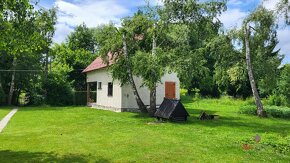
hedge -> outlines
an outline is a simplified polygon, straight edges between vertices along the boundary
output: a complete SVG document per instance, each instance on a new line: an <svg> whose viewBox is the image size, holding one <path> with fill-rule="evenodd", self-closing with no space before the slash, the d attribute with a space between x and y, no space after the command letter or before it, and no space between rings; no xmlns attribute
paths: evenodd
<svg viewBox="0 0 290 163"><path fill-rule="evenodd" d="M290 108L285 106L273 106L267 105L263 107L267 113L269 117L270 116L277 118L290 118ZM246 105L241 107L240 106L239 113L242 114L257 115L257 110L255 105Z"/></svg>

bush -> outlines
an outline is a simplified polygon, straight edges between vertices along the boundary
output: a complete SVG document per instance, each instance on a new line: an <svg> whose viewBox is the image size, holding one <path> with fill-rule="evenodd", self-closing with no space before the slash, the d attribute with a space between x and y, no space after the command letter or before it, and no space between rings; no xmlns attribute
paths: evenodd
<svg viewBox="0 0 290 163"><path fill-rule="evenodd" d="M246 105L239 108L239 113L241 114L256 115L257 115L257 110L255 105Z"/></svg>
<svg viewBox="0 0 290 163"><path fill-rule="evenodd" d="M270 116L278 118L290 118L290 109L289 107L275 106L270 106L268 105L264 106L264 108L267 113L269 117ZM256 115L257 115L256 108L256 106L254 105L246 105L241 107L240 106L239 113L243 114Z"/></svg>
<svg viewBox="0 0 290 163"><path fill-rule="evenodd" d="M47 94L46 103L50 105L63 106L68 105L72 105L73 103L73 93L71 85L63 76L56 74L49 74L47 79L44 83L44 87L46 91L47 89Z"/></svg>
<svg viewBox="0 0 290 163"><path fill-rule="evenodd" d="M194 94L193 101L199 101L201 99L200 90L198 88L194 88L193 90Z"/></svg>
<svg viewBox="0 0 290 163"><path fill-rule="evenodd" d="M27 95L29 99L29 104L32 105L37 105L35 106L43 105L45 102L45 97L42 95L36 93L32 93L28 95Z"/></svg>
<svg viewBox="0 0 290 163"><path fill-rule="evenodd" d="M288 105L287 98L287 97L283 95L279 95L275 94L274 95L270 95L266 100L267 101L265 101L267 105L283 106L287 106Z"/></svg>
<svg viewBox="0 0 290 163"><path fill-rule="evenodd" d="M253 97L249 97L245 99L245 101L246 105L255 105L255 101Z"/></svg>

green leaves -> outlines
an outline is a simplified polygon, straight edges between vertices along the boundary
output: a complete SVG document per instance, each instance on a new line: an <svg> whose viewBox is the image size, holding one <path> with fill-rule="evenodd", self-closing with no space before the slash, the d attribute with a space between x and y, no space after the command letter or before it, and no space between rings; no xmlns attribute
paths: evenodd
<svg viewBox="0 0 290 163"><path fill-rule="evenodd" d="M164 4L165 8L163 15L165 20L166 20L171 23L184 23L186 24L197 23L197 24L204 19L204 18L212 21L215 18L219 15L224 11L226 10L226 8L225 1L219 1L201 2L198 0L189 0L185 1L175 0L164 0Z"/></svg>
<svg viewBox="0 0 290 163"><path fill-rule="evenodd" d="M158 49L156 54L154 55L153 55L150 53L143 52L141 51L137 51L135 55L132 59L134 68L133 69L133 73L137 75L137 76L141 76L143 80L143 85L151 89L155 88L157 83L160 82L161 78L165 73L167 70L167 65L164 61L167 59L162 57L164 55L161 50L162 49Z"/></svg>
<svg viewBox="0 0 290 163"><path fill-rule="evenodd" d="M94 36L93 30L88 28L85 24L81 24L75 28L75 31L71 33L68 37L67 41L68 43L68 47L72 50L83 49L92 53L95 53L96 40Z"/></svg>

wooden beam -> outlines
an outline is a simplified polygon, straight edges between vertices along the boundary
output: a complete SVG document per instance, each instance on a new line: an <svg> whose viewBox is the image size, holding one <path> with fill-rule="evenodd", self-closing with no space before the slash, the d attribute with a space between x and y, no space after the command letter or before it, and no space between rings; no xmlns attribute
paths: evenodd
<svg viewBox="0 0 290 163"><path fill-rule="evenodd" d="M87 83L87 106L89 106L90 96L90 83Z"/></svg>

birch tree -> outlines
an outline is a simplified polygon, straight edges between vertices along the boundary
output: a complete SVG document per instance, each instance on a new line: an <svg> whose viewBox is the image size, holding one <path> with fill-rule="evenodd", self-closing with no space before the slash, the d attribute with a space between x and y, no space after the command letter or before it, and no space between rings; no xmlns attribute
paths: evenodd
<svg viewBox="0 0 290 163"><path fill-rule="evenodd" d="M273 12L268 10L263 7L259 6L258 8L245 19L243 27L244 49L245 54L246 58L246 63L248 75L252 91L255 101L257 109L257 115L260 117L266 117L267 115L263 107L259 94L257 87L256 81L254 75L255 68L252 63L256 61L251 59L254 57L256 58L269 55L269 54L276 57L279 63L279 59L277 53L273 52L275 46L273 47L271 46L277 44L277 34L276 30L278 26L276 25L275 18ZM259 62L268 62L266 60ZM260 63L261 66L266 64ZM257 63L254 65L259 66ZM269 47L271 49L269 52ZM264 67L265 69L268 67Z"/></svg>

